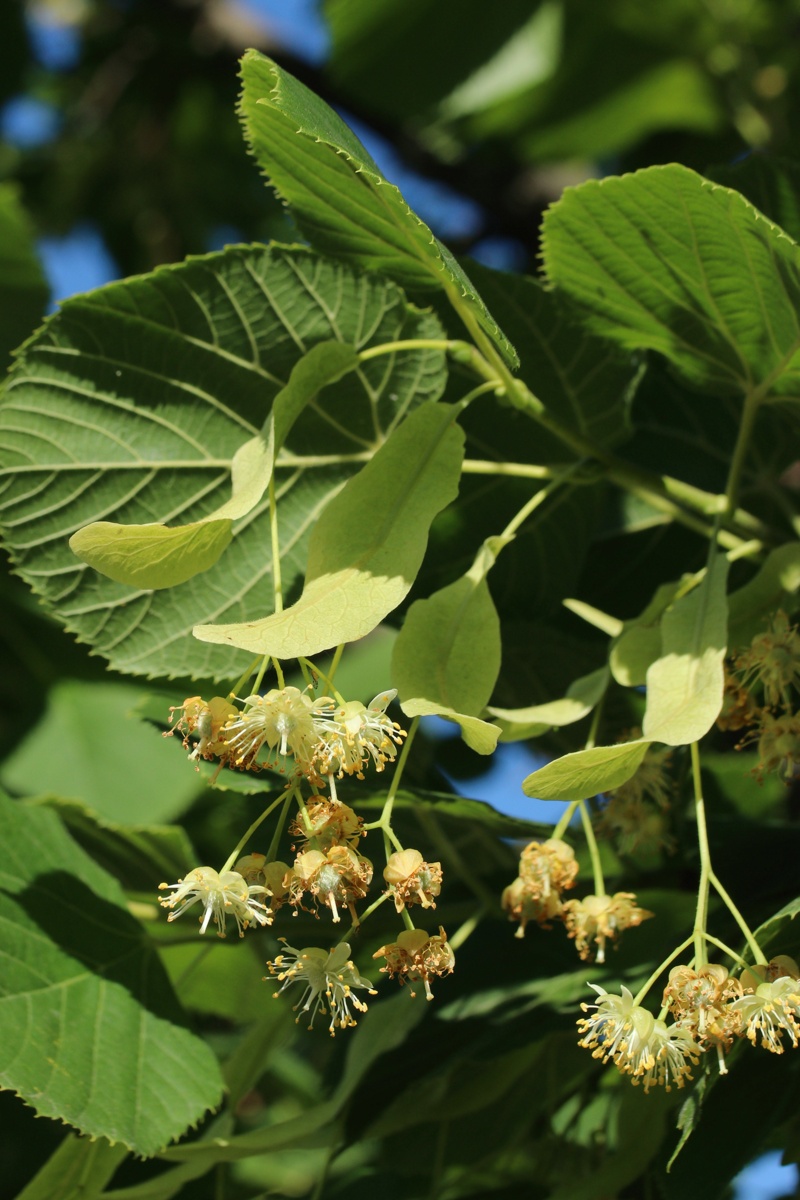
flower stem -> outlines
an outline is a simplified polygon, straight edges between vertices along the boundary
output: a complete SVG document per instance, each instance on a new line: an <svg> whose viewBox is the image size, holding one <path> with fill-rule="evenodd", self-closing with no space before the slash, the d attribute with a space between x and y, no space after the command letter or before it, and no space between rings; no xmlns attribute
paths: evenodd
<svg viewBox="0 0 800 1200"><path fill-rule="evenodd" d="M634 1004L639 1005L657 979L675 959L681 955L685 949L691 945L693 941L693 935L690 935L674 949L666 959L662 961L650 976L634 998Z"/></svg>
<svg viewBox="0 0 800 1200"><path fill-rule="evenodd" d="M579 804L582 823L592 865L595 895L601 897L606 895L604 879L598 846L595 836L587 801L580 799Z"/></svg>
<svg viewBox="0 0 800 1200"><path fill-rule="evenodd" d="M701 869L697 897L693 935L696 961L699 967L705 960L705 936L707 919L709 886L711 871L711 862L701 778L699 747L698 742L692 742L691 747L691 756L698 841Z"/></svg>
<svg viewBox="0 0 800 1200"><path fill-rule="evenodd" d="M766 964L768 960L761 949L748 925L727 891L711 869L709 876L709 881L718 894L738 925L744 937L756 963Z"/></svg>
<svg viewBox="0 0 800 1200"><path fill-rule="evenodd" d="M287 792L285 797L284 804L274 830L267 855L267 861L271 862L275 859L279 842L281 837L292 801L298 789L294 788Z"/></svg>
<svg viewBox="0 0 800 1200"><path fill-rule="evenodd" d="M448 937L447 941L454 951L458 949L471 935L475 930L485 914L485 910L481 908L470 917L465 920L452 936Z"/></svg>
<svg viewBox="0 0 800 1200"><path fill-rule="evenodd" d="M394 802L413 741L419 725L419 717L414 717L412 721L404 744L398 759L396 768L393 775L379 821L378 826L386 829L390 827L392 811Z"/></svg>
<svg viewBox="0 0 800 1200"><path fill-rule="evenodd" d="M231 869L232 865L238 858L243 848L251 836L265 819L273 812L276 807L284 801L284 796L282 792L275 801L264 810L256 820L252 823L239 841L221 869L220 875Z"/></svg>
<svg viewBox="0 0 800 1200"><path fill-rule="evenodd" d="M571 821L573 816L579 805L580 801L573 801L567 807L553 830L552 836L555 840L562 838Z"/></svg>
<svg viewBox="0 0 800 1200"><path fill-rule="evenodd" d="M273 471L269 484L269 505L274 599L274 610L276 614L283 611L283 600L280 549L275 488L275 476Z"/></svg>
<svg viewBox="0 0 800 1200"><path fill-rule="evenodd" d="M408 339L385 343L364 349L358 353L358 359L362 363L381 356L398 352L422 349L442 350L448 352L463 344L452 340L418 339Z"/></svg>
<svg viewBox="0 0 800 1200"><path fill-rule="evenodd" d="M705 933L705 941L715 946L744 968L750 966L741 956L721 940L707 933Z"/></svg>
<svg viewBox="0 0 800 1200"><path fill-rule="evenodd" d="M249 665L237 681L234 686L228 694L229 699L235 698L243 687L248 678L252 675L261 660L261 656L256 656Z"/></svg>

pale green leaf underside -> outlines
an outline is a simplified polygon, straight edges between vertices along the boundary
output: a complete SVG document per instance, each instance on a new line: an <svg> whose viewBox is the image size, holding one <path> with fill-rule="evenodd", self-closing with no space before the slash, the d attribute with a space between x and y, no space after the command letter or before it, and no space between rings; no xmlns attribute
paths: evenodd
<svg viewBox="0 0 800 1200"><path fill-rule="evenodd" d="M170 528L160 524L124 525L112 522L96 522L82 528L69 539L69 547L81 561L114 581L142 589L159 589L177 586L214 565L232 540L232 522L224 519L206 521Z"/></svg>
<svg viewBox="0 0 800 1200"><path fill-rule="evenodd" d="M392 680L402 702L414 698L424 698L459 713L477 717L487 705L499 673L501 657L500 622L485 578L508 539L490 538L481 548L472 567L464 576L425 599L416 602L410 607L395 645L392 660Z"/></svg>
<svg viewBox="0 0 800 1200"><path fill-rule="evenodd" d="M575 302L588 329L630 348L650 348L666 356L688 383L718 394L743 394L760 387L769 398L800 394L800 248L736 192L711 183L684 166L670 164L585 184L567 191L545 216L543 240L544 265L548 280Z"/></svg>
<svg viewBox="0 0 800 1200"><path fill-rule="evenodd" d="M126 910L124 895L116 883L76 846L53 813L0 798L0 832L5 853L0 878L5 961L0 1009L0 1086L17 1091L40 1114L65 1121L87 1135L117 1141L146 1156L156 1153L221 1100L222 1083L215 1057L203 1042L182 1026L177 1006L157 957Z"/></svg>
<svg viewBox="0 0 800 1200"><path fill-rule="evenodd" d="M227 625L199 625L193 631L198 639L283 658L312 655L343 642L353 641L372 631L406 596L422 563L432 518L456 497L463 455L463 432L453 423L458 410L450 406L429 404L419 408L393 432L378 452L327 506L311 534L305 587L299 600L287 609L261 620Z"/></svg>
<svg viewBox="0 0 800 1200"><path fill-rule="evenodd" d="M511 366L516 364L516 354L455 259L406 203L397 187L389 182L349 127L327 104L277 64L252 49L242 59L243 89L239 107L248 143L262 171L289 206L297 225L315 248L365 270L380 272L410 288L445 289L459 305L465 305Z"/></svg>
<svg viewBox="0 0 800 1200"><path fill-rule="evenodd" d="M632 687L645 685L648 668L660 657L662 650L660 621L662 614L681 586L681 582L671 582L659 586L653 598L639 617L625 623L624 629L612 646L609 657L609 665L614 678L621 686Z"/></svg>
<svg viewBox="0 0 800 1200"><path fill-rule="evenodd" d="M316 345L293 367L288 384L277 395L267 422L267 439L260 433L243 444L234 454L231 465L231 497L201 522L171 527L160 525L124 525L108 522L96 522L78 531L69 541L70 548L85 563L115 581L142 589L157 589L177 586L213 566L232 540L232 521L247 516L261 500L273 476L275 457L300 413L324 386L357 367L358 357L354 347L332 341Z"/></svg>
<svg viewBox="0 0 800 1200"><path fill-rule="evenodd" d="M650 739L641 739L632 742L592 748L566 755L550 763L529 775L523 782L522 789L526 795L545 800L581 800L619 787L635 774L648 749Z"/></svg>
<svg viewBox="0 0 800 1200"><path fill-rule="evenodd" d="M610 677L609 668L603 667L574 681L568 688L564 697L554 701L512 710L490 706L487 711L491 716L499 721L502 731L502 741L514 741L539 736L553 727L563 727L581 720L597 705L607 689Z"/></svg>
<svg viewBox="0 0 800 1200"><path fill-rule="evenodd" d="M93 522L187 524L208 519L231 499L231 468L238 451L256 438L295 366L318 344L334 341L358 349L407 338L442 338L437 319L410 306L395 285L294 247L236 247L71 299L24 348L0 402L0 516L5 542L24 578L68 627L120 670L136 674L236 677L245 656L190 638L195 623L255 620L273 608L269 525L266 496L234 526L234 540L214 567L176 587L155 592L106 579L76 560L66 541L79 528ZM300 588L311 529L328 501L410 409L440 394L445 379L444 358L438 351L416 350L375 358L326 388L321 404L312 399L297 418L277 459L276 475L283 582L287 594Z"/></svg>
<svg viewBox="0 0 800 1200"><path fill-rule="evenodd" d="M724 676L723 662L727 643L727 611L726 588L729 561L723 557L717 557L699 585L678 600L665 613L661 622L662 654L646 671L647 705L643 723L643 732L646 738L674 746L695 743L712 727L722 707Z"/></svg>
<svg viewBox="0 0 800 1200"><path fill-rule="evenodd" d="M443 719L459 725L464 742L474 751L484 756L494 753L501 730L497 726L473 716L455 711L451 708L423 698L411 698L401 704L404 713L410 717L427 716L438 716Z"/></svg>

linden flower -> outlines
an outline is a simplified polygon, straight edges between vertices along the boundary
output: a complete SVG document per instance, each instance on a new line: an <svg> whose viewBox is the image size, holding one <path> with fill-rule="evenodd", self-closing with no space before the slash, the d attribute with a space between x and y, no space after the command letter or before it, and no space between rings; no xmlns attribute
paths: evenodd
<svg viewBox="0 0 800 1200"><path fill-rule="evenodd" d="M672 759L672 750L668 748L657 749L649 746L644 758L633 776L609 794L623 801L640 802L645 799L649 799L659 808L664 809L669 807L674 788L672 780L667 769ZM631 737L636 738L641 737L641 729L631 730Z"/></svg>
<svg viewBox="0 0 800 1200"><path fill-rule="evenodd" d="M413 848L390 855L383 876L393 893L396 910L400 913L404 907L419 904L424 908L435 907L435 897L440 894L442 881L442 870L440 862L430 863L425 862L421 853Z"/></svg>
<svg viewBox="0 0 800 1200"><path fill-rule="evenodd" d="M334 922L340 921L339 906L346 906L350 911L354 924L359 924L353 902L365 896L372 878L373 868L369 860L358 854L348 845L332 846L326 853L316 850L307 851L298 855L295 861L290 884L292 903L299 904L304 893L309 892L316 902L321 902L331 909Z"/></svg>
<svg viewBox="0 0 800 1200"><path fill-rule="evenodd" d="M430 978L435 975L443 976L453 972L455 961L455 954L447 941L445 930L440 926L439 935L430 935L423 929L405 930L399 934L396 942L385 944L372 957L376 959L382 957L386 958L386 966L380 968L381 972L388 973L391 978L397 977L400 984L422 980L428 1001L434 999L430 986ZM417 992L410 990L411 997L415 996Z"/></svg>
<svg viewBox="0 0 800 1200"><path fill-rule="evenodd" d="M791 625L786 614L780 610L773 615L767 632L754 637L749 648L736 657L736 668L745 686L760 685L763 690L764 702L770 708L781 706L788 711L793 708L792 690L800 690L800 636L796 626Z"/></svg>
<svg viewBox="0 0 800 1200"><path fill-rule="evenodd" d="M307 841L314 837L319 848L326 849L335 844L344 843L354 848L364 834L363 821L349 806L339 801L316 795L310 797L305 806L305 820L302 813L297 816L290 826L289 830L290 836Z"/></svg>
<svg viewBox="0 0 800 1200"><path fill-rule="evenodd" d="M360 1013L367 1012L367 1004L352 993L355 988L367 990L370 995L377 994L370 981L360 976L350 957L350 945L341 942L331 953L314 946L301 951L292 947L281 938L286 950L266 964L271 974L283 984L273 997L277 997L295 983L305 984L305 988L293 1011L310 1013L309 1030L311 1030L318 1012L330 1015L329 1032L334 1037L337 1028L344 1029L356 1025L356 1020L351 1011L351 1007Z"/></svg>
<svg viewBox="0 0 800 1200"><path fill-rule="evenodd" d="M743 992L741 983L730 977L727 969L720 964L705 964L696 970L684 965L672 967L662 1002L672 1010L677 1025L690 1030L700 1043L716 1047L720 1074L727 1074L723 1051L730 1046L741 1031L742 1018L740 1012L730 1005L730 1001L740 998Z"/></svg>
<svg viewBox="0 0 800 1200"><path fill-rule="evenodd" d="M578 871L578 864L572 847L561 839L549 838L544 843L532 842L522 851L519 864L519 874L528 886L529 895L532 900L547 898L551 891L562 891L573 887Z"/></svg>
<svg viewBox="0 0 800 1200"><path fill-rule="evenodd" d="M600 997L596 1004L581 1004L582 1011L596 1010L593 1015L578 1020L579 1030L583 1035L578 1044L592 1051L592 1056L604 1062L612 1061L621 1073L631 1075L633 1084L643 1083L645 1092L655 1085L662 1085L670 1092L673 1084L682 1089L687 1078L691 1078L691 1068L699 1059L699 1051L690 1032L675 1025L669 1027L646 1010L636 1005L629 990L623 986L619 996L607 992L598 985L590 984Z"/></svg>
<svg viewBox="0 0 800 1200"><path fill-rule="evenodd" d="M760 1033L761 1046L773 1053L780 1054L784 1052L783 1033L787 1034L794 1048L798 1045L800 1030L798 1005L800 1007L800 982L790 976L783 976L774 981L759 984L753 993L746 994L731 1003L731 1007L740 1013L748 1038L755 1047Z"/></svg>
<svg viewBox="0 0 800 1200"><path fill-rule="evenodd" d="M256 763L257 755L265 745L280 758L294 757L298 762L306 762L312 754L316 739L310 696L294 687L286 687L279 690L273 689L264 696L252 695L245 698L243 711L234 715L226 724L223 730L232 761L239 767L258 770L261 765L275 765L271 762L263 764Z"/></svg>
<svg viewBox="0 0 800 1200"><path fill-rule="evenodd" d="M532 895L527 881L519 876L513 883L504 889L501 899L502 906L509 913L509 919L519 921L520 926L515 933L515 937L522 938L525 934L525 929L528 922L535 921L544 928L548 929L552 928L551 921L562 914L562 903L558 894L552 890L546 898L538 898Z"/></svg>
<svg viewBox="0 0 800 1200"><path fill-rule="evenodd" d="M190 759L224 757L227 753L227 746L221 733L225 723L238 712L226 698L216 696L208 704L198 695L184 701L182 705L170 707L170 721L174 721L176 712L181 714L173 728L163 735L168 736L176 732L182 735L183 745L187 750L190 746L190 735L196 733L200 736L189 756Z"/></svg>
<svg viewBox="0 0 800 1200"><path fill-rule="evenodd" d="M797 775L800 768L800 715L785 714L777 717L765 712L761 717L760 735L758 739L759 764L753 773L760 778L766 773L775 772L782 781L788 784Z"/></svg>
<svg viewBox="0 0 800 1200"><path fill-rule="evenodd" d="M279 860L268 862L263 854L253 853L240 858L234 865L233 870L241 875L249 885L261 885L271 897L269 911L272 915L285 902L289 894L289 879L293 870L288 864Z"/></svg>
<svg viewBox="0 0 800 1200"><path fill-rule="evenodd" d="M200 921L200 933L204 934L212 917L217 927L218 936L225 938L226 915L234 916L240 938L248 926L254 922L263 926L271 923L271 913L254 897L267 894L267 887L258 884L250 885L237 871L229 871L219 874L210 867L198 867L174 884L161 883L158 890L171 890L174 895L158 898L161 905L172 910L167 918L171 923L198 901L202 903L204 911Z"/></svg>
<svg viewBox="0 0 800 1200"><path fill-rule="evenodd" d="M605 962L605 949L607 940L614 940L626 929L637 926L644 920L653 916L652 912L640 908L634 903L636 898L633 893L617 893L613 896L588 895L581 900L571 900L564 904L562 913L569 937L574 938L579 955L584 961L592 957L591 941L597 944L597 962Z"/></svg>
<svg viewBox="0 0 800 1200"><path fill-rule="evenodd" d="M380 693L366 707L355 700L335 708L331 700L326 707L318 706L315 725L319 739L308 772L310 776L335 776L341 779L346 773L364 779L363 771L371 761L377 771L382 771L388 762L394 760L406 732L386 715L385 709L397 694L395 690Z"/></svg>

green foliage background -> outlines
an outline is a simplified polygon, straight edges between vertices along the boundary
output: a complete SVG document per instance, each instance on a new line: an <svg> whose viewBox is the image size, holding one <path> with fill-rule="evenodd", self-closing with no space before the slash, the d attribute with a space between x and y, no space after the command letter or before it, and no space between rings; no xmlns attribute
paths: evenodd
<svg viewBox="0 0 800 1200"><path fill-rule="evenodd" d="M280 53L227 4L90 0L74 8L82 30L81 59L70 73L49 72L28 52L21 2L0 10L2 45L17 48L0 88L53 101L64 120L53 142L28 151L0 142L0 352L4 359L42 324L47 292L32 239L95 221L127 279L71 301L21 350L0 404L0 518L14 567L3 574L1 782L3 949L12 963L0 990L3 1177L24 1200L337 1196L367 1187L384 1197L723 1197L734 1174L766 1146L800 1156L798 1063L737 1046L727 1079L705 1074L684 1092L643 1094L576 1046L575 1020L589 981L635 991L692 926L698 866L687 786L688 743L706 736L719 708L726 601L724 571L676 602L677 580L701 570L744 422L747 451L719 539L723 550L757 539L760 557L734 556L727 585L729 645L745 644L766 612L797 604L800 176L791 136L800 115L796 0L667 1L654 9L631 0L508 0L491 12L473 0L326 0L332 54L319 69ZM221 792L160 734L170 704L235 678L247 660L241 627L271 617L267 498L249 478L231 495L231 462L246 441L267 438L288 465L279 497L283 581L289 602L325 624L324 649L388 618L376 636L347 652L336 684L364 701L394 680L408 712L440 711L459 722L462 742L417 741L395 807L398 836L442 859L448 881L435 916L451 933L478 910L482 918L430 1006L384 987L357 1029L334 1039L308 1034L260 980L278 945L272 930L198 948L191 924L166 926L153 889L201 862L219 862L281 782L231 774ZM616 785L650 742L674 746L676 854L650 858L603 852L608 881L658 915L599 964L582 965L560 929L516 938L498 903L523 844L546 829L457 794L448 780L480 774L498 735L493 723L556 760L524 784L529 796L577 799ZM797 954L797 785L753 782L754 754L711 732L702 755L715 867L772 953ZM314 97L370 123L414 166L483 205L481 235L515 238L521 271L511 276L462 259L474 241L438 243L336 115ZM72 555L66 539L91 520L199 527L206 570L169 587L102 576ZM349 354L407 339L472 339L506 383L514 369L533 395L482 396L457 416L467 458L456 502L453 411L476 381L468 359L429 346L352 364ZM380 442L393 479L411 458L401 431L438 457L424 505L410 482L393 492L396 538L373 538L369 519L383 480L357 474ZM395 926L383 908L366 924L354 953L364 974ZM341 791L368 818L380 815L387 776ZM571 473L507 539L497 536L554 471ZM583 749L608 662L613 681L594 752ZM347 625L312 584L342 570ZM287 937L326 944L329 931L301 912ZM247 245L206 253L217 226L233 226ZM679 666L651 677L646 710L639 690L650 665L669 654ZM738 948L739 932L720 904L714 931ZM615 738L644 720L644 740L621 752Z"/></svg>

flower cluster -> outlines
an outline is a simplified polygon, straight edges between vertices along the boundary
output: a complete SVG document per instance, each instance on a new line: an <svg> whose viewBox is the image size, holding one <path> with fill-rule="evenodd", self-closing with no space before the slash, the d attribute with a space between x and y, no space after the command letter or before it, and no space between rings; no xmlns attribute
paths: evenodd
<svg viewBox="0 0 800 1200"><path fill-rule="evenodd" d="M406 732L385 713L396 691L381 692L367 706L357 701L339 703L327 695L313 699L308 692L289 686L269 691L265 696L249 695L242 702L241 712L230 700L215 696L209 703L198 696L190 698L173 710L174 732L180 733L187 748L191 747L190 737L199 735L189 757L219 760L220 765L253 772L268 767L305 777L318 787L333 777L354 775L361 780L370 763L379 772L395 758Z"/></svg>
<svg viewBox="0 0 800 1200"><path fill-rule="evenodd" d="M240 937L244 935L244 930L253 923L266 925L272 922L272 913L257 897L270 895L270 889L263 883L251 883L238 871L226 871L220 874L210 867L198 867L174 884L160 883L159 890L171 891L173 895L158 898L161 905L171 910L168 919L171 923L199 900L204 910L200 918L200 934L205 933L212 918L222 939L226 936L226 917L233 916Z"/></svg>
<svg viewBox="0 0 800 1200"><path fill-rule="evenodd" d="M767 965L748 968L738 980L730 976L727 969L717 964L672 967L663 998L664 1009L674 1018L669 1026L635 1003L632 994L623 986L619 997L596 985L591 985L600 997L596 1004L581 1006L584 1012L595 1011L577 1022L582 1036L579 1043L604 1062L612 1061L621 1073L631 1075L634 1083L642 1081L646 1090L655 1084L682 1087L703 1053L716 1051L720 1074L727 1074L723 1053L741 1036L771 1052L780 1055L785 1049L784 1038L794 1049L800 1042L800 971L792 959L782 957Z"/></svg>
<svg viewBox="0 0 800 1200"><path fill-rule="evenodd" d="M400 984L422 981L427 999L432 1001L433 995L430 985L431 977L452 974L455 962L455 955L447 940L445 930L440 926L439 935L430 935L423 929L405 930L398 935L396 942L386 944L373 955L374 959L385 958L387 964L379 969L393 978L397 978ZM411 996L417 995L412 987Z"/></svg>
<svg viewBox="0 0 800 1200"><path fill-rule="evenodd" d="M788 784L800 771L800 715L797 711L797 694L800 690L800 633L780 609L772 618L766 631L754 637L749 646L737 654L727 668L723 708L717 723L723 729L748 730L738 748L757 743L759 761L754 773L761 779L772 772Z"/></svg>
<svg viewBox="0 0 800 1200"><path fill-rule="evenodd" d="M666 813L672 800L673 784L668 770L672 755L672 749L650 746L634 775L619 787L609 792L596 824L597 833L613 840L620 854L650 853L674 849L674 841L669 832ZM639 730L634 730L624 740L641 736Z"/></svg>
<svg viewBox="0 0 800 1200"><path fill-rule="evenodd" d="M517 920L521 924L515 936L524 937L526 925L532 920L546 928L551 928L550 921L562 915L563 907L561 893L574 886L579 867L572 847L560 839L551 838L542 843L534 841L528 844L520 854L518 878L504 890L501 901L511 920Z"/></svg>

